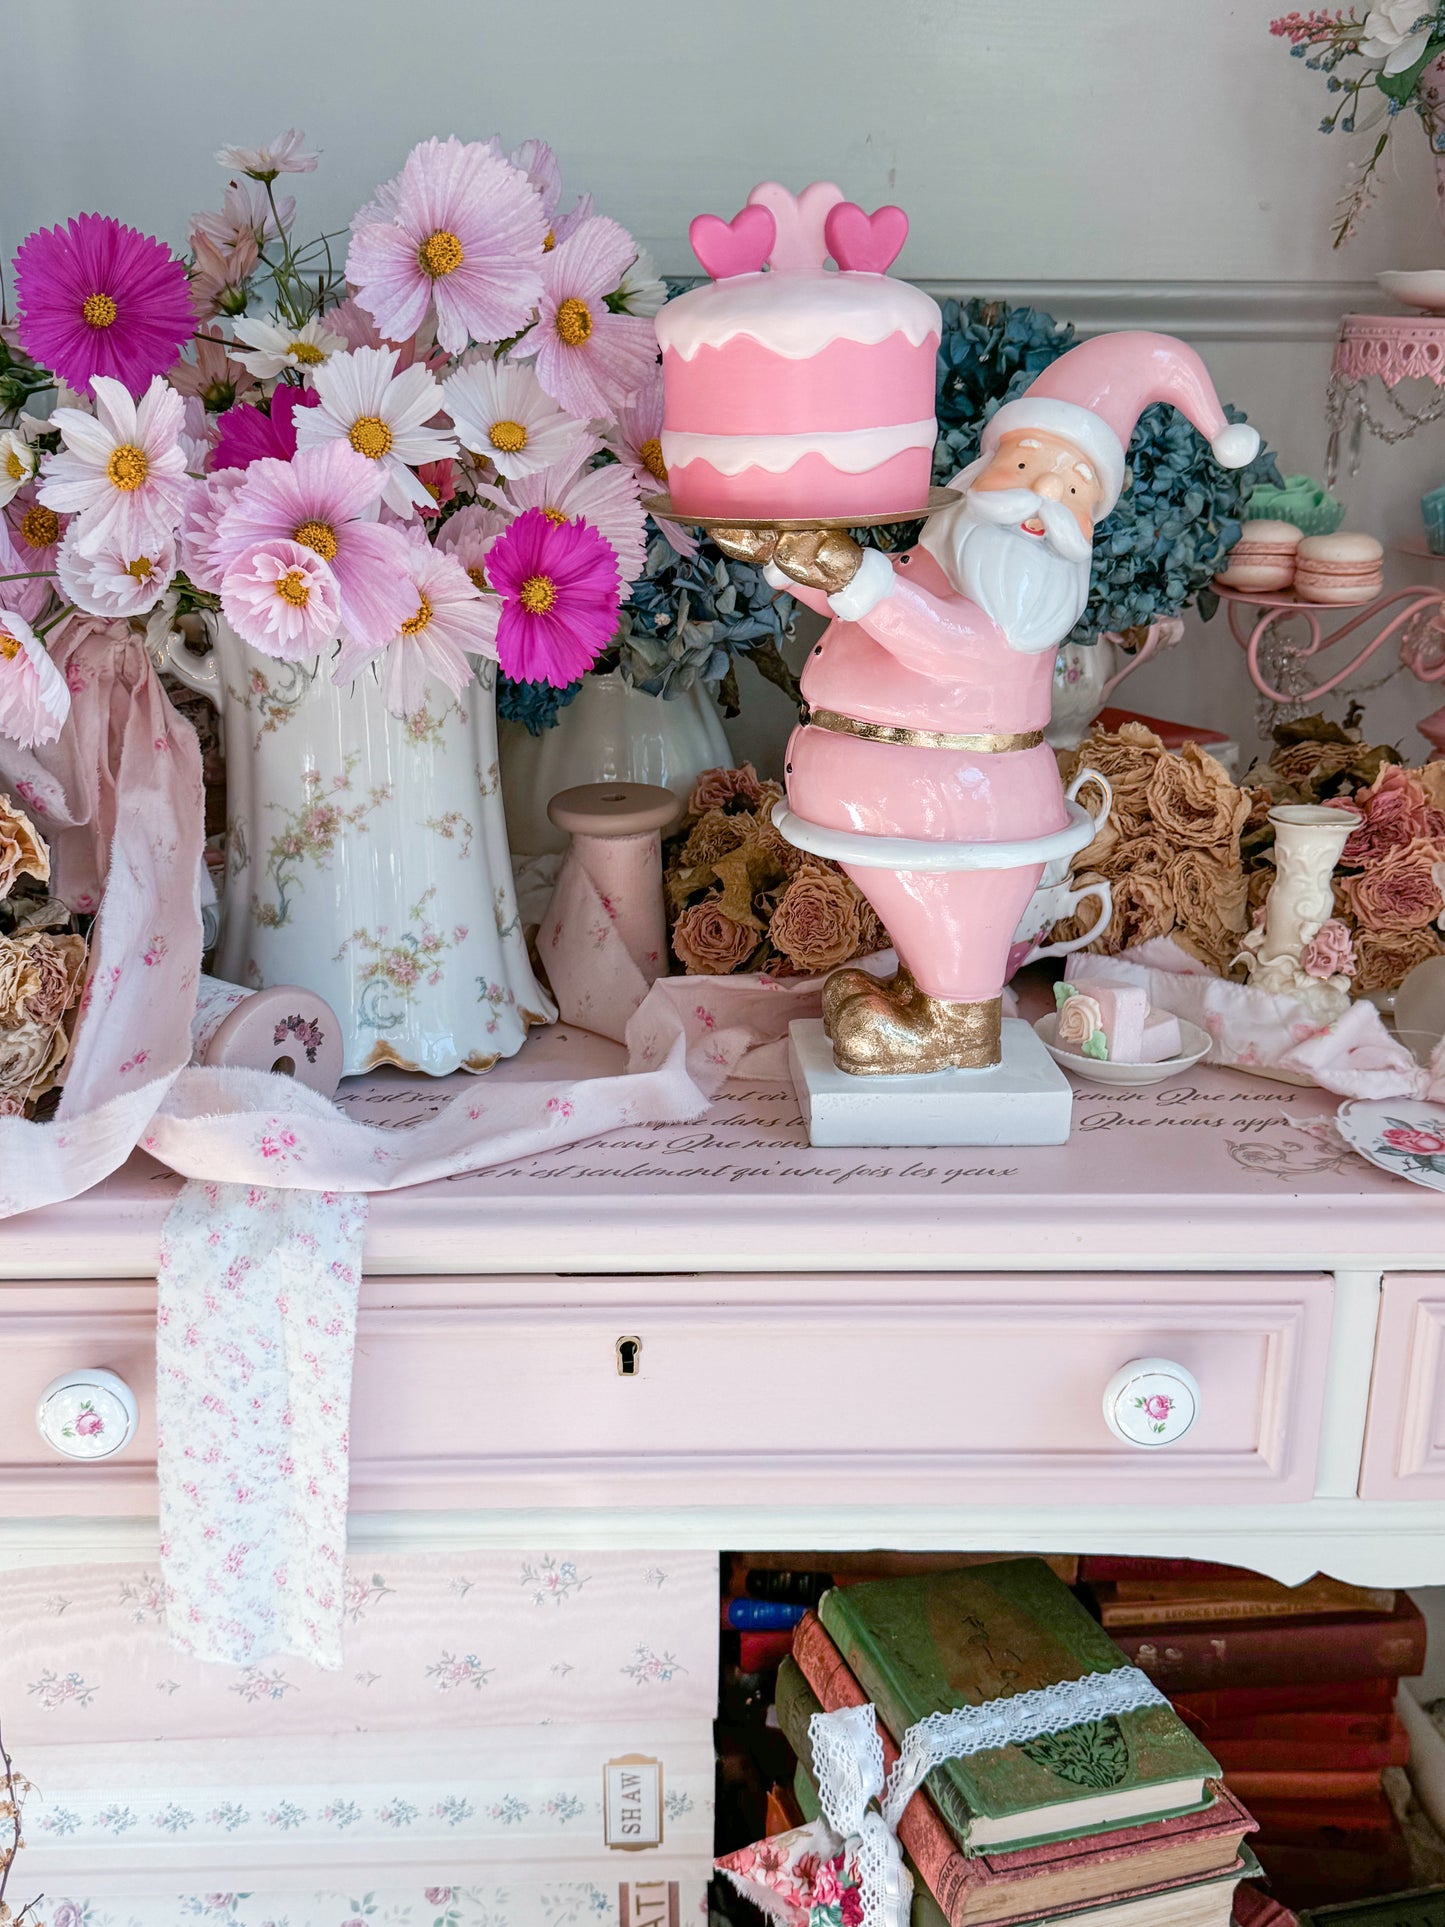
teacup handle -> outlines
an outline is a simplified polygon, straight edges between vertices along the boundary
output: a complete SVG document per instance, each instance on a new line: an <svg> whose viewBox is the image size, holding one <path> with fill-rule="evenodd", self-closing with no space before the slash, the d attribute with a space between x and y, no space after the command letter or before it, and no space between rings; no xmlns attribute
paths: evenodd
<svg viewBox="0 0 1445 1927"><path fill-rule="evenodd" d="M1042 959L1064 956L1082 948L1102 934L1112 917L1112 885L1107 879L1097 878L1087 882L1070 894L1070 913L1090 895L1100 898L1101 909L1095 922L1086 932L1069 940L1033 949L1026 960L1031 963Z"/></svg>
<svg viewBox="0 0 1445 1927"><path fill-rule="evenodd" d="M1112 809L1113 793L1108 779L1099 772L1084 767L1078 771L1068 786L1065 797L1071 802L1076 801L1081 790L1089 784L1095 785L1102 793L1102 808L1096 811L1090 811L1096 834L1106 823Z"/></svg>
<svg viewBox="0 0 1445 1927"><path fill-rule="evenodd" d="M205 696L219 712L224 704L218 650L213 648L206 657L197 656L188 646L180 628L172 628L164 636L154 651L155 666L159 672L172 674L188 688Z"/></svg>

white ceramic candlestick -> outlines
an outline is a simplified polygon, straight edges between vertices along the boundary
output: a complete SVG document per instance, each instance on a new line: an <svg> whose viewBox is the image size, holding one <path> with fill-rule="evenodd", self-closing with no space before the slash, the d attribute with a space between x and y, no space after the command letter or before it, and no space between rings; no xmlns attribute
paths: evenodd
<svg viewBox="0 0 1445 1927"><path fill-rule="evenodd" d="M1341 973L1323 979L1306 972L1300 960L1305 948L1335 911L1331 877L1350 835L1364 819L1354 810L1317 805L1278 805L1268 813L1276 833L1274 852L1276 875L1266 903L1263 926L1246 937L1241 952L1255 988L1295 996L1323 1021L1336 1021L1349 1006L1350 979Z"/></svg>

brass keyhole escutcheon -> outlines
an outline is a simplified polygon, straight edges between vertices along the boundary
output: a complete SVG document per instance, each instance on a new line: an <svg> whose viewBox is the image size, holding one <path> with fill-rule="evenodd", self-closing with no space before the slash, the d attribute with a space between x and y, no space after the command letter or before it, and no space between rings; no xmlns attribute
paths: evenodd
<svg viewBox="0 0 1445 1927"><path fill-rule="evenodd" d="M640 1372L640 1354L642 1347L641 1338L634 1336L625 1336L617 1338L616 1345L617 1371L620 1376L637 1376Z"/></svg>

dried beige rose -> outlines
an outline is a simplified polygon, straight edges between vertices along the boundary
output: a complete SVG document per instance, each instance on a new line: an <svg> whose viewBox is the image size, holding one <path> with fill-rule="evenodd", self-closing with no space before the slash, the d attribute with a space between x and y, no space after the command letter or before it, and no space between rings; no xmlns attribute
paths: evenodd
<svg viewBox="0 0 1445 1927"><path fill-rule="evenodd" d="M688 975L720 975L739 970L758 948L758 932L724 915L714 901L704 901L685 909L674 925L672 935L673 949Z"/></svg>
<svg viewBox="0 0 1445 1927"><path fill-rule="evenodd" d="M1233 784L1223 766L1193 743L1186 743L1179 753L1162 755L1156 762L1147 789L1148 814L1156 829L1175 845L1211 849L1234 844L1250 810L1250 798Z"/></svg>
<svg viewBox="0 0 1445 1927"><path fill-rule="evenodd" d="M1398 931L1378 931L1358 928L1352 933L1357 963L1354 987L1359 991L1395 990L1411 969L1428 958L1445 953L1445 944L1436 930L1429 925Z"/></svg>
<svg viewBox="0 0 1445 1927"><path fill-rule="evenodd" d="M1169 934L1174 926L1174 905L1172 889L1167 873L1146 869L1134 869L1112 878L1113 914L1104 936L1088 947L1106 954L1112 954Z"/></svg>
<svg viewBox="0 0 1445 1927"><path fill-rule="evenodd" d="M860 953L862 932L857 892L843 875L814 860L801 865L778 900L768 927L769 940L798 970L809 974L829 971Z"/></svg>
<svg viewBox="0 0 1445 1927"><path fill-rule="evenodd" d="M56 1083L70 1047L70 1026L66 1020L73 1012L82 990L86 945L83 938L73 935L59 937L40 932L13 939L0 937L0 1094L26 1101L40 1097Z"/></svg>
<svg viewBox="0 0 1445 1927"><path fill-rule="evenodd" d="M1160 878L1166 877L1177 852L1159 832L1146 828L1135 835L1120 839L1108 853L1106 859L1095 867L1113 883L1142 872Z"/></svg>
<svg viewBox="0 0 1445 1927"><path fill-rule="evenodd" d="M1177 935L1197 945L1197 952L1219 972L1227 971L1248 926L1247 884L1238 860L1214 851L1191 849L1181 852L1169 870L1169 881L1174 900Z"/></svg>
<svg viewBox="0 0 1445 1927"><path fill-rule="evenodd" d="M50 876L50 862L48 849L27 816L15 807L7 795L0 794L0 899L9 894L19 876L27 875L39 882L47 882Z"/></svg>
<svg viewBox="0 0 1445 1927"><path fill-rule="evenodd" d="M738 847L744 840L752 819L745 814L726 815L720 808L712 808L701 816L690 832L682 850L683 865L711 864Z"/></svg>
<svg viewBox="0 0 1445 1927"><path fill-rule="evenodd" d="M1113 813L1123 826L1137 826L1147 815L1146 794L1155 766L1165 751L1162 741L1141 723L1127 722L1117 732L1097 731L1087 736L1072 759L1066 781L1085 768L1097 771L1109 781L1113 794Z"/></svg>

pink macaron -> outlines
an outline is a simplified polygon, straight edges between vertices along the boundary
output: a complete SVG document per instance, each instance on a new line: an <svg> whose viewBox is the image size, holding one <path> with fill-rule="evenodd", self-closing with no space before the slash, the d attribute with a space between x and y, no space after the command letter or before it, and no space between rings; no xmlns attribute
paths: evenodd
<svg viewBox="0 0 1445 1927"><path fill-rule="evenodd" d="M1222 585L1246 593L1276 593L1290 587L1295 575L1296 555L1302 541L1302 530L1284 521L1260 519L1245 523L1238 541L1228 555L1226 568L1217 575L1216 581Z"/></svg>
<svg viewBox="0 0 1445 1927"><path fill-rule="evenodd" d="M1364 533L1338 532L1306 538L1299 546L1295 575L1295 590L1302 600L1323 604L1352 605L1370 602L1383 591L1383 546L1377 539Z"/></svg>

